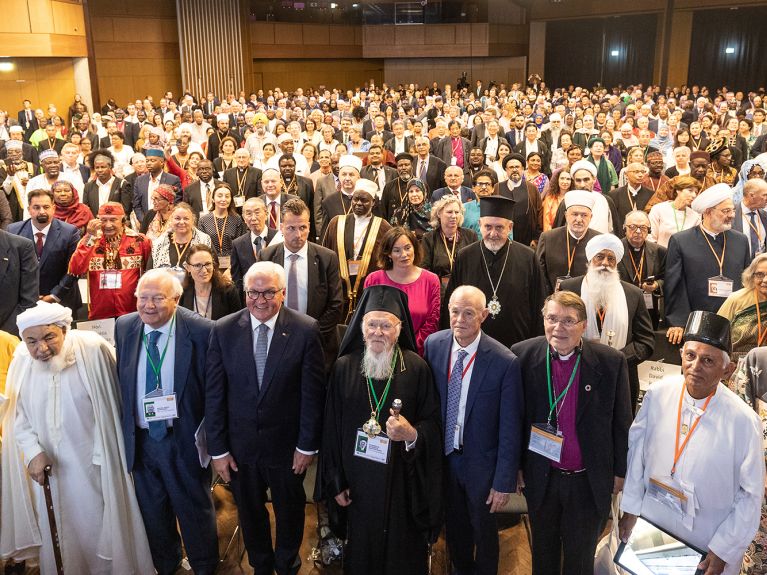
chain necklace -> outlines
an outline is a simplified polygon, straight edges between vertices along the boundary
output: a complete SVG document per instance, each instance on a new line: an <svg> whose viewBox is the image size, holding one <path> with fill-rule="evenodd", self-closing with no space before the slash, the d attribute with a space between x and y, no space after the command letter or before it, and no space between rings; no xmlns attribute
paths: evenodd
<svg viewBox="0 0 767 575"><path fill-rule="evenodd" d="M399 346L396 346L392 358L391 366L391 371L380 399L376 395L371 377L366 377L367 383L367 391L371 412L370 419L363 424L362 429L371 439L381 433L382 429L378 419L381 409L384 404L388 394L393 377L398 355L400 353ZM373 400L375 398L375 405Z"/></svg>
<svg viewBox="0 0 767 575"><path fill-rule="evenodd" d="M497 290L498 290L504 274L510 250L510 244L507 247L507 252L499 278L495 285L492 282L491 276L484 252L481 245L480 249L483 261L492 292L492 299L487 303L487 308L493 320L501 311L501 305L497 297Z"/></svg>

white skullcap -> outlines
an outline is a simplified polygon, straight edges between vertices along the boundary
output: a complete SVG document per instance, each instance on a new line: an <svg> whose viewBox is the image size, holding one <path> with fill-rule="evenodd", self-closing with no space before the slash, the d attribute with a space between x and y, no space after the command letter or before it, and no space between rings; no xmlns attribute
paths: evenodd
<svg viewBox="0 0 767 575"><path fill-rule="evenodd" d="M23 144L21 141L15 140L8 140L5 144L6 150L22 150L23 148Z"/></svg>
<svg viewBox="0 0 767 575"><path fill-rule="evenodd" d="M562 119L561 115L559 113L555 112L549 116L549 120L552 121L561 121Z"/></svg>
<svg viewBox="0 0 767 575"><path fill-rule="evenodd" d="M227 123L230 119L230 118L228 114L221 113L216 116L216 121L219 122L227 121Z"/></svg>
<svg viewBox="0 0 767 575"><path fill-rule="evenodd" d="M354 169L358 172L360 172L362 168L362 162L361 158L351 154L343 154L339 159L338 165L339 171L345 167L350 167Z"/></svg>
<svg viewBox="0 0 767 575"><path fill-rule="evenodd" d="M278 145L289 141L293 141L292 137L289 133L285 132L279 136L277 140Z"/></svg>
<svg viewBox="0 0 767 575"><path fill-rule="evenodd" d="M14 133L18 132L19 133L23 133L24 129L19 125L13 125L9 127L9 133Z"/></svg>
<svg viewBox="0 0 767 575"><path fill-rule="evenodd" d="M72 311L68 308L57 303L48 303L39 299L35 307L29 308L17 316L16 321L20 334L30 327L42 326L54 324L64 324L68 329L72 321Z"/></svg>
<svg viewBox="0 0 767 575"><path fill-rule="evenodd" d="M378 186L376 183L364 178L361 178L355 183L354 192L361 191L368 192L373 198L377 197L378 193Z"/></svg>
<svg viewBox="0 0 767 575"><path fill-rule="evenodd" d="M621 240L612 234L601 234L592 238L585 246L585 252L587 259L589 262L599 253L604 250L612 251L617 261L621 261L624 254L624 248Z"/></svg>
<svg viewBox="0 0 767 575"><path fill-rule="evenodd" d="M700 193L692 202L691 208L702 215L706 209L713 207L728 199L732 199L733 191L726 183L720 183L709 188Z"/></svg>
<svg viewBox="0 0 767 575"><path fill-rule="evenodd" d="M592 210L595 202L595 198L592 192L581 190L573 190L567 192L564 197L565 207L567 209L574 206L581 206Z"/></svg>
<svg viewBox="0 0 767 575"><path fill-rule="evenodd" d="M597 169L594 164L587 160L580 160L571 165L570 172L573 178L578 170L588 170L595 179L597 176Z"/></svg>

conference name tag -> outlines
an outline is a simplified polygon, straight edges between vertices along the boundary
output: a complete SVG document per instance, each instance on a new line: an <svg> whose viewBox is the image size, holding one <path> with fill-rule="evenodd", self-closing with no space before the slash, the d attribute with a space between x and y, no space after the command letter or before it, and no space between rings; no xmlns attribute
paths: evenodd
<svg viewBox="0 0 767 575"><path fill-rule="evenodd" d="M99 281L99 285L101 289L106 289L110 290L122 288L122 277L120 271L105 271L101 272Z"/></svg>
<svg viewBox="0 0 767 575"><path fill-rule="evenodd" d="M654 308L653 299L652 293L643 292L643 296L645 305L647 309L652 309Z"/></svg>
<svg viewBox="0 0 767 575"><path fill-rule="evenodd" d="M348 269L350 277L358 275L359 268L361 264L361 260L347 260Z"/></svg>
<svg viewBox="0 0 767 575"><path fill-rule="evenodd" d="M451 166L456 166L457 164L457 158L454 156L452 156L451 159Z"/></svg>
<svg viewBox="0 0 767 575"><path fill-rule="evenodd" d="M362 429L358 429L355 444L354 455L363 458L376 462L385 464L388 463L390 448L390 439L383 434L380 434L371 438Z"/></svg>
<svg viewBox="0 0 767 575"><path fill-rule="evenodd" d="M556 429L552 426L548 424L532 424L529 446L529 450L539 454L554 462L559 463L561 459L561 455L564 438L558 434Z"/></svg>
<svg viewBox="0 0 767 575"><path fill-rule="evenodd" d="M717 276L708 279L708 297L716 297L727 298L732 294L734 281L724 276Z"/></svg>
<svg viewBox="0 0 767 575"><path fill-rule="evenodd" d="M229 269L230 267L230 256L219 256L219 268L222 269Z"/></svg>
<svg viewBox="0 0 767 575"><path fill-rule="evenodd" d="M143 413L147 422L162 421L177 418L177 406L175 393L165 394L153 392L142 398Z"/></svg>
<svg viewBox="0 0 767 575"><path fill-rule="evenodd" d="M685 515L687 512L688 497L683 488L675 481L671 477L659 479L651 476L647 491L648 496L666 507L671 509L680 515Z"/></svg>
<svg viewBox="0 0 767 575"><path fill-rule="evenodd" d="M245 201L245 197L242 195L238 195L234 197L235 208L236 207L238 208L242 207Z"/></svg>

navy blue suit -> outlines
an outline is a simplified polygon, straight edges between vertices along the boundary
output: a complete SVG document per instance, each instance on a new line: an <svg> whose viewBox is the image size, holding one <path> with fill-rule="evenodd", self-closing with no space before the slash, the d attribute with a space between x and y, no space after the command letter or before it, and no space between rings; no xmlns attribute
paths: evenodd
<svg viewBox="0 0 767 575"><path fill-rule="evenodd" d="M151 175L148 173L138 176L135 180L133 191L132 204L133 209L139 222L141 222L149 209L149 204L150 200L148 192ZM177 176L163 171L160 176L159 180L161 184L165 184L173 186L175 190L175 203L181 202L183 193L180 180Z"/></svg>
<svg viewBox="0 0 767 575"><path fill-rule="evenodd" d="M33 242L0 229L0 295L0 330L19 336L16 321L17 315L21 313L26 309L35 306L39 296L38 287L38 263Z"/></svg>
<svg viewBox="0 0 767 575"><path fill-rule="evenodd" d="M77 277L67 273L69 260L75 250L80 239L79 230L75 226L54 218L50 223L50 228L44 244L38 267L39 275L39 292L41 296L52 295L59 299L61 304L75 311L82 305L81 297L77 282ZM32 226L31 218L21 222L15 222L8 227L8 232L32 240L34 244L36 240L34 235L38 231Z"/></svg>
<svg viewBox="0 0 767 575"><path fill-rule="evenodd" d="M524 414L522 382L519 361L510 350L486 334L481 333L470 380L463 383L469 386L462 428L462 448L446 456L446 536L452 560L457 574L494 574L498 572L499 546L495 516L489 512L490 506L486 504L491 488L500 493L515 493L523 435L522 423ZM442 420L446 420L449 372L454 338L451 330L444 330L427 337L424 357L431 367L440 397ZM448 436L454 430L443 430ZM471 360L467 357L463 367Z"/></svg>
<svg viewBox="0 0 767 575"><path fill-rule="evenodd" d="M466 186L461 185L459 190L461 203L466 203L473 200L476 200L476 196L473 190ZM434 203L446 195L452 193L448 187L442 187L432 192L431 197L431 202Z"/></svg>
<svg viewBox="0 0 767 575"><path fill-rule="evenodd" d="M195 573L213 573L218 563L218 546L214 507L210 493L211 471L201 467L194 436L203 419L205 396L205 362L208 339L213 323L179 306L176 310L174 345L175 349L174 382L178 414L169 433L160 442L150 438L147 431L137 428L137 370L141 353L146 353L143 345L144 325L137 311L117 318L115 333L118 372L122 403L122 425L127 466L133 474L138 502L142 513L155 567L160 575L173 574L182 558L176 520L180 526L187 555Z"/></svg>
<svg viewBox="0 0 767 575"><path fill-rule="evenodd" d="M296 475L292 470L295 449L313 453L320 448L325 392L323 354L317 321L283 306L278 313L268 352L262 383L259 388L254 355L254 335L250 311L246 309L218 320L211 333L206 369L207 373L205 423L209 452L214 456L230 453L239 469L232 473L231 486L236 502L245 545L250 562L256 573L297 573L301 563L298 554L303 534L306 497L303 488L304 474ZM278 526L275 549L272 551L269 515L265 507L267 487L271 490L273 506Z"/></svg>

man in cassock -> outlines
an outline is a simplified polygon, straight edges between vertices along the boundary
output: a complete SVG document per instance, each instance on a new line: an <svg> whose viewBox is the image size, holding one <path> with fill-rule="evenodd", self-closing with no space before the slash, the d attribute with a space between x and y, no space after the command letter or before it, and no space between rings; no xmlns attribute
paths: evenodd
<svg viewBox="0 0 767 575"><path fill-rule="evenodd" d="M542 331L539 314L542 278L535 260L535 254L532 249L508 238L514 224L514 201L498 196L487 196L480 202L480 226L482 240L464 248L458 253L443 301L442 319L443 325L447 325L449 316L447 304L454 290L460 285L475 285L485 294L490 316L483 325L485 333L508 347L515 343L537 335Z"/></svg>
<svg viewBox="0 0 767 575"><path fill-rule="evenodd" d="M519 154L512 153L505 157L502 162L508 178L505 182L496 184L496 194L514 201L514 240L521 244L535 249L536 244L542 230L542 209L541 196L535 186L524 179L523 174L526 163L524 158Z"/></svg>
<svg viewBox="0 0 767 575"><path fill-rule="evenodd" d="M759 527L765 470L760 419L754 411L724 384L737 366L730 361L731 345L730 324L727 319L708 311L693 311L685 328L681 376L670 376L653 384L644 396L642 406L629 432L628 467L621 506L624 513L619 523L621 540L627 541L639 515L682 540L709 553L697 569L708 575L719 574L734 575L740 572L743 556ZM674 443L681 444L681 454L675 454Z"/></svg>
<svg viewBox="0 0 767 575"><path fill-rule="evenodd" d="M613 231L617 235L621 237L625 235L623 227L625 222L626 215L631 212L637 210L643 210L645 206L654 193L652 188L647 187L643 185L643 181L648 172L647 167L643 164L635 162L627 165L625 171L627 180L627 184L610 191L608 195L612 200L615 205L618 216L618 221Z"/></svg>
<svg viewBox="0 0 767 575"><path fill-rule="evenodd" d="M682 341L683 328L692 310L700 310L716 312L731 293L742 288L742 272L751 262L748 237L732 228L735 212L731 188L726 184L718 184L701 192L692 203L692 209L701 214L701 225L673 234L670 238L667 255L666 278L664 289L666 320L669 326L667 337L672 344L678 344Z"/></svg>
<svg viewBox="0 0 767 575"><path fill-rule="evenodd" d="M24 344L17 347L9 369L7 383L8 405L2 424L2 514L0 518L0 556L20 560L39 559L42 575L55 574L57 570L43 487L47 473L49 479L64 573L92 574L113 573L154 574L146 535L132 482L125 465L125 454L121 430L114 351L106 341L95 333L70 329L72 310L59 304L41 301L16 317Z"/></svg>
<svg viewBox="0 0 767 575"><path fill-rule="evenodd" d="M586 243L600 233L588 227L591 221L595 195L589 192L575 190L565 194L564 200L566 225L549 230L541 234L536 251L536 259L543 275L543 288L546 296L559 290L559 283L564 280L585 274L588 262L585 253Z"/></svg>
<svg viewBox="0 0 767 575"><path fill-rule="evenodd" d="M348 539L344 557L345 573L371 575L427 574L428 543L436 539L441 523L442 487L442 443L440 429L440 403L428 364L417 355L406 295L393 286L377 285L366 289L346 332L329 383L317 484L318 499L328 498L333 532ZM391 408L395 400L401 401L401 412ZM341 518L345 514L349 524Z"/></svg>
<svg viewBox="0 0 767 575"><path fill-rule="evenodd" d="M639 393L638 364L651 356L654 349L654 336L651 322L641 288L620 280L617 264L623 258L624 250L621 240L611 234L601 234L591 239L586 246L586 256L589 262L586 275L563 281L561 285L562 290L571 291L581 296L586 306L587 322L584 337L591 341L597 341L622 352L627 360L631 394L632 408L635 412Z"/></svg>

